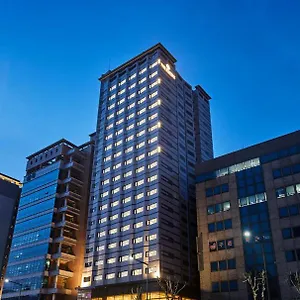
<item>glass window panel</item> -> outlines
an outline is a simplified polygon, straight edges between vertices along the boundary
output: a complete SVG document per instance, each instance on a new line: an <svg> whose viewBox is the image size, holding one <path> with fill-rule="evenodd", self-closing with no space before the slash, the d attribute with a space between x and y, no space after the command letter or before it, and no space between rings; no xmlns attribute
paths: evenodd
<svg viewBox="0 0 300 300"><path fill-rule="evenodd" d="M300 260L300 249L296 249L296 252L297 260Z"/></svg>
<svg viewBox="0 0 300 300"><path fill-rule="evenodd" d="M219 282L212 282L212 292L219 292Z"/></svg>
<svg viewBox="0 0 300 300"><path fill-rule="evenodd" d="M297 164L293 166L293 172L294 174L299 173L300 173L300 164Z"/></svg>
<svg viewBox="0 0 300 300"><path fill-rule="evenodd" d="M220 186L216 186L215 188L214 186L214 192L213 190L214 195L220 194L221 192L221 187Z"/></svg>
<svg viewBox="0 0 300 300"><path fill-rule="evenodd" d="M209 248L211 252L214 251L218 250L217 249L217 242L209 242Z"/></svg>
<svg viewBox="0 0 300 300"><path fill-rule="evenodd" d="M227 184L223 184L221 188L222 188L222 193L228 192L229 190L229 185Z"/></svg>
<svg viewBox="0 0 300 300"><path fill-rule="evenodd" d="M249 205L255 204L256 203L256 199L255 195L250 196L248 197Z"/></svg>
<svg viewBox="0 0 300 300"><path fill-rule="evenodd" d="M232 219L227 219L225 220L224 221L224 226L225 230L233 228L232 227Z"/></svg>
<svg viewBox="0 0 300 300"><path fill-rule="evenodd" d="M291 216L298 215L299 213L299 209L298 205L293 205L289 206L289 213Z"/></svg>
<svg viewBox="0 0 300 300"><path fill-rule="evenodd" d="M246 197L239 199L239 206L241 207L249 205L248 204L248 198Z"/></svg>
<svg viewBox="0 0 300 300"><path fill-rule="evenodd" d="M254 183L254 181L252 177L247 177L246 180L247 185L253 185Z"/></svg>
<svg viewBox="0 0 300 300"><path fill-rule="evenodd" d="M230 239L226 240L226 247L227 249L232 248L234 248L234 243L233 239Z"/></svg>
<svg viewBox="0 0 300 300"><path fill-rule="evenodd" d="M300 193L300 184L297 184L296 187L296 192L299 193Z"/></svg>
<svg viewBox="0 0 300 300"><path fill-rule="evenodd" d="M213 189L211 188L207 188L206 191L206 197L214 196L213 195Z"/></svg>
<svg viewBox="0 0 300 300"><path fill-rule="evenodd" d="M221 281L221 292L228 292L229 290L229 286L228 281Z"/></svg>
<svg viewBox="0 0 300 300"><path fill-rule="evenodd" d="M43 215L39 217L23 222L19 223L16 224L14 231L14 233L26 231L33 228L42 226L48 224L50 225L52 221L53 212L49 214Z"/></svg>
<svg viewBox="0 0 300 300"><path fill-rule="evenodd" d="M212 206L208 206L207 209L207 214L210 215L215 213L215 209L214 205L210 205Z"/></svg>
<svg viewBox="0 0 300 300"><path fill-rule="evenodd" d="M215 207L215 212L218 213L222 211L223 210L222 205L222 203L218 203L220 204L216 204Z"/></svg>
<svg viewBox="0 0 300 300"><path fill-rule="evenodd" d="M293 227L293 236L294 238L299 237L300 237L300 226L296 226L298 227Z"/></svg>
<svg viewBox="0 0 300 300"><path fill-rule="evenodd" d="M286 193L285 192L285 188L280 188L276 190L276 196L277 198L281 198L285 197Z"/></svg>
<svg viewBox="0 0 300 300"><path fill-rule="evenodd" d="M222 250L225 249L225 242L226 241L222 240L217 242L218 246L218 250Z"/></svg>
<svg viewBox="0 0 300 300"><path fill-rule="evenodd" d="M216 223L216 227L217 231L220 231L224 229L223 222L224 221L220 221Z"/></svg>
<svg viewBox="0 0 300 300"><path fill-rule="evenodd" d="M218 270L218 262L211 262L211 272L219 271Z"/></svg>
<svg viewBox="0 0 300 300"><path fill-rule="evenodd" d="M228 269L227 268L226 260L221 260L223 261L219 261L219 269L220 271Z"/></svg>
<svg viewBox="0 0 300 300"><path fill-rule="evenodd" d="M292 174L292 172L291 167L286 167L282 169L282 172L283 176L288 176Z"/></svg>
<svg viewBox="0 0 300 300"><path fill-rule="evenodd" d="M230 291L237 291L238 289L238 285L237 280L231 280L230 279L229 284Z"/></svg>
<svg viewBox="0 0 300 300"><path fill-rule="evenodd" d="M296 194L295 193L295 188L293 184L292 186L290 186L286 187L286 195L289 196Z"/></svg>
<svg viewBox="0 0 300 300"><path fill-rule="evenodd" d="M285 218L289 216L288 208L286 207L283 207L279 208L279 217L281 218Z"/></svg>
<svg viewBox="0 0 300 300"><path fill-rule="evenodd" d="M239 198L241 198L246 197L246 192L245 188L238 188L238 194Z"/></svg>
<svg viewBox="0 0 300 300"><path fill-rule="evenodd" d="M228 262L228 269L236 269L236 260L234 259L229 259Z"/></svg>
<svg viewBox="0 0 300 300"><path fill-rule="evenodd" d="M263 182L263 176L260 174L256 174L255 177L255 182L258 183Z"/></svg>
<svg viewBox="0 0 300 300"><path fill-rule="evenodd" d="M215 232L215 223L209 223L208 226L208 231L211 232Z"/></svg>
<svg viewBox="0 0 300 300"><path fill-rule="evenodd" d="M284 228L283 230L282 228L282 233L283 239L288 239L292 238L292 232L291 228Z"/></svg>
<svg viewBox="0 0 300 300"><path fill-rule="evenodd" d="M247 193L248 195L252 195L255 194L255 190L254 186L248 186L247 189Z"/></svg>
<svg viewBox="0 0 300 300"><path fill-rule="evenodd" d="M256 188L256 193L261 193L265 191L265 188L264 183L257 183Z"/></svg>
<svg viewBox="0 0 300 300"><path fill-rule="evenodd" d="M223 211L227 211L230 210L231 205L230 202L231 201L227 201L223 203Z"/></svg>

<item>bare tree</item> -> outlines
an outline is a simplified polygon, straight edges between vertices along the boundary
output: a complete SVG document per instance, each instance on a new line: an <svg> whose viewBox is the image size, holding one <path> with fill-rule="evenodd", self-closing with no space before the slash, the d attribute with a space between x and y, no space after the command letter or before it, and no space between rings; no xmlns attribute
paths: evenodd
<svg viewBox="0 0 300 300"><path fill-rule="evenodd" d="M132 288L131 291L132 297L133 295L133 300L142 300L142 287L140 286L135 287L137 288Z"/></svg>
<svg viewBox="0 0 300 300"><path fill-rule="evenodd" d="M173 300L178 299L180 298L179 293L185 288L187 284L186 282L182 283L176 278L175 277L171 278L172 277L166 277L165 279L161 278L157 278L157 280L158 284L165 294L167 300L168 299Z"/></svg>
<svg viewBox="0 0 300 300"><path fill-rule="evenodd" d="M247 272L243 274L244 278L243 282L248 283L251 289L251 290L253 297L254 300L258 299L258 295L260 294L261 295L261 299L263 300L265 299L266 281L266 272L267 271L263 270L260 272L254 272L256 273L251 272Z"/></svg>
<svg viewBox="0 0 300 300"><path fill-rule="evenodd" d="M287 278L287 282L294 288L299 295L300 295L300 272L297 271L293 273L291 272L290 272Z"/></svg>

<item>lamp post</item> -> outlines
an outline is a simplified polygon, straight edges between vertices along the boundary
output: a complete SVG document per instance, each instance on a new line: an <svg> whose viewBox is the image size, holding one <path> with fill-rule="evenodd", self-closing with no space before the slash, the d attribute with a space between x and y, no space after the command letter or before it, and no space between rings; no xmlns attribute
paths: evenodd
<svg viewBox="0 0 300 300"><path fill-rule="evenodd" d="M19 300L21 299L21 294L23 285L21 283L7 279L5 279L5 280L6 283L10 282L15 284L19 286Z"/></svg>
<svg viewBox="0 0 300 300"><path fill-rule="evenodd" d="M148 300L148 289L149 273L149 264L141 260L134 258L134 256L132 255L130 255L130 259L133 260L134 260L143 264L147 266L147 267L146 271L147 269L146 276L147 274L146 279L146 300Z"/></svg>
<svg viewBox="0 0 300 300"><path fill-rule="evenodd" d="M268 300L271 300L270 291L269 289L268 274L266 266L266 262L264 250L262 242L264 239L264 237L262 236L254 236L254 242L259 244L261 249L262 254L263 262L264 269L266 273L266 284L267 294ZM253 234L249 231L245 231L243 236L250 239L252 235Z"/></svg>

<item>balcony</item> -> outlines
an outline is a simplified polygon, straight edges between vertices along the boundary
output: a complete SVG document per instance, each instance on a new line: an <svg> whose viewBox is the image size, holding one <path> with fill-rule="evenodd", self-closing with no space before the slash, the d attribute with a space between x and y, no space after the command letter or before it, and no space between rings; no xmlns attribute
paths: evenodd
<svg viewBox="0 0 300 300"><path fill-rule="evenodd" d="M60 276L64 277L69 278L73 277L74 275L73 271L67 268L63 267L64 268L58 267L60 268L56 267L52 269L49 272L49 276Z"/></svg>

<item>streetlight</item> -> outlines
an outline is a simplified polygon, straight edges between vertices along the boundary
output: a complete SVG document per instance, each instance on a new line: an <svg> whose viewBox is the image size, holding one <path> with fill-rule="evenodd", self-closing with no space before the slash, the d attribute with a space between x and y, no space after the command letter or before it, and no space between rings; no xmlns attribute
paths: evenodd
<svg viewBox="0 0 300 300"><path fill-rule="evenodd" d="M266 285L268 300L272 299L271 298L270 294L268 278L268 274L266 266L266 262L264 250L263 245L261 241L265 240L263 236L254 236L254 242L258 242L260 246L262 254L264 270L265 270L267 279L266 281ZM243 234L246 239L246 242L249 242L250 239L252 235L253 234L249 231L244 231L244 233Z"/></svg>
<svg viewBox="0 0 300 300"><path fill-rule="evenodd" d="M147 269L146 276L147 274L146 279L146 300L148 300L148 289L149 273L149 264L143 261L136 258L134 258L134 255L130 255L130 260L134 260L139 262L147 266L146 271Z"/></svg>
<svg viewBox="0 0 300 300"><path fill-rule="evenodd" d="M9 279L5 279L5 283L6 283L10 282L15 284L19 286L19 300L21 299L21 294L23 285L21 283L14 281L13 281Z"/></svg>

